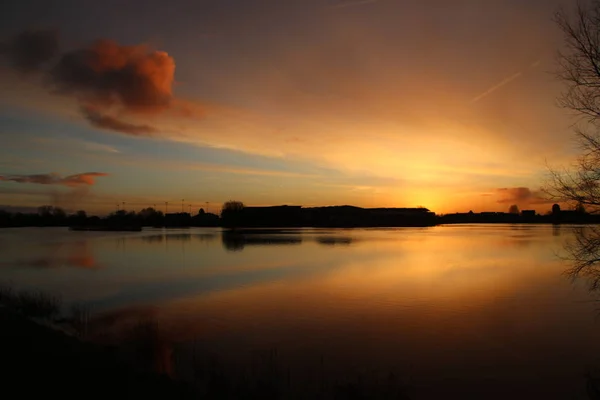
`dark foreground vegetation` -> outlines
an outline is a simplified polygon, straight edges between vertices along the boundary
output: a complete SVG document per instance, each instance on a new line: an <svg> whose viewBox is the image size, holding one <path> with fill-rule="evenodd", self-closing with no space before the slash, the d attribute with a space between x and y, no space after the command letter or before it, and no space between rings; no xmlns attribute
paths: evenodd
<svg viewBox="0 0 600 400"><path fill-rule="evenodd" d="M0 308L0 349L3 365L2 390L8 397L23 398L92 398L96 399L117 398L192 398L190 391L183 386L163 376L139 372L131 368L111 349L83 342L73 337L30 320L7 308Z"/></svg>
<svg viewBox="0 0 600 400"><path fill-rule="evenodd" d="M97 399L116 398L181 399L194 398L190 388L163 375L137 368L115 348L89 343L79 339L85 334L86 314L80 307L73 307L70 318L61 317L61 302L59 298L39 292L15 291L10 287L4 285L0 290L0 353L2 357L2 391L7 397L22 398L60 398L65 399L86 398Z"/></svg>
<svg viewBox="0 0 600 400"><path fill-rule="evenodd" d="M279 357L275 349L256 353L248 365L240 368L239 363L229 364L221 360L214 353L183 349L164 335L158 322L142 320L115 334L110 328L119 322L112 316L90 316L83 306L74 307L68 316L61 315L61 299L41 292L14 291L10 286L0 287L0 350L4 367L2 391L19 398L70 398L217 399L408 399L408 385L394 373L359 372L345 377L329 377L323 367L324 360L315 355L315 365L310 368L310 380L295 374Z"/></svg>

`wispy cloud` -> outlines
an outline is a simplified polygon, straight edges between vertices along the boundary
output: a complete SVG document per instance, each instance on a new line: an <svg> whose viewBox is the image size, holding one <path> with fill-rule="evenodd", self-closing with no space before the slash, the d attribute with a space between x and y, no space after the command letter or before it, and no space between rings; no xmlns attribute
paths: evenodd
<svg viewBox="0 0 600 400"><path fill-rule="evenodd" d="M54 148L72 151L82 151L94 153L111 153L113 154L120 153L120 150L115 147L105 144L79 139L65 138L36 137L31 139L33 143L41 145L45 147L51 146Z"/></svg>
<svg viewBox="0 0 600 400"><path fill-rule="evenodd" d="M218 164L195 162L185 162L173 161L161 162L157 164L157 160L138 158L134 159L129 158L125 159L121 159L117 162L124 164L131 164L135 165L146 164L155 166L160 165L161 168L169 169L178 171L181 170L186 170L190 171L194 170L221 173L235 174L240 175L271 176L276 177L305 178L316 178L320 175L307 173L290 171L285 171L270 169L266 169Z"/></svg>
<svg viewBox="0 0 600 400"><path fill-rule="evenodd" d="M120 153L120 150L112 146L94 142L82 141L80 142L83 148L89 151L105 152L110 153Z"/></svg>
<svg viewBox="0 0 600 400"><path fill-rule="evenodd" d="M90 186L95 184L95 177L101 177L108 176L108 173L96 172L89 172L85 173L76 174L63 177L55 173L26 175L0 175L0 181L14 182L19 183L29 183L47 185L58 185L72 187Z"/></svg>
<svg viewBox="0 0 600 400"><path fill-rule="evenodd" d="M522 77L524 72L520 71L504 79L498 83L489 88L488 89L471 100L471 103L475 103L488 96L499 89L508 84ZM529 69L535 68L539 66L542 60L537 60L529 65Z"/></svg>
<svg viewBox="0 0 600 400"><path fill-rule="evenodd" d="M92 107L82 107L81 109L84 117L94 126L98 128L127 134L135 136L149 136L157 132L155 128L146 124L137 124L121 120L107 114L104 114L96 110Z"/></svg>
<svg viewBox="0 0 600 400"><path fill-rule="evenodd" d="M360 0L356 1L348 0L340 0L338 3L330 6L331 9L337 9L357 6L369 4L378 2L378 0Z"/></svg>

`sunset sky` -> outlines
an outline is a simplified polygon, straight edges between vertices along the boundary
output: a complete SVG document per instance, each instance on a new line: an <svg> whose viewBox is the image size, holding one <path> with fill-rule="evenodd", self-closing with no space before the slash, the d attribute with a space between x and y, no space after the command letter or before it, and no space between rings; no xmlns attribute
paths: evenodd
<svg viewBox="0 0 600 400"><path fill-rule="evenodd" d="M133 210L155 205L163 211L167 201L172 210L204 207L216 212L222 202L235 198L249 205L295 204L308 206L349 204L366 207L426 207L436 212L507 210L512 203L541 212L551 208L538 192L549 166L568 165L577 153L570 127L575 120L555 104L562 85L552 75L562 36L551 19L559 6L573 4L571 0L266 0L76 1L22 0L0 4L0 206L29 207L48 204L100 213L114 211L118 202Z"/></svg>

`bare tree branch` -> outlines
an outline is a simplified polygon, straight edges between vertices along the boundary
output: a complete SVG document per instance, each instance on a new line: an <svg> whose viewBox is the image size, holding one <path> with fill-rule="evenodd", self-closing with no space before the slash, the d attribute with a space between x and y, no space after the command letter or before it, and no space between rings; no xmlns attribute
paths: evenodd
<svg viewBox="0 0 600 400"><path fill-rule="evenodd" d="M573 112L578 118L578 122L574 127L575 137L581 149L581 153L577 160L570 168L556 169L549 168L549 178L544 191L549 198L557 202L565 202L585 206L589 212L600 212L600 35L600 0L590 0L578 4L573 13L562 9L556 13L554 20L563 33L564 41L563 49L558 54L558 65L557 78L565 83L566 88L558 100L559 105Z"/></svg>

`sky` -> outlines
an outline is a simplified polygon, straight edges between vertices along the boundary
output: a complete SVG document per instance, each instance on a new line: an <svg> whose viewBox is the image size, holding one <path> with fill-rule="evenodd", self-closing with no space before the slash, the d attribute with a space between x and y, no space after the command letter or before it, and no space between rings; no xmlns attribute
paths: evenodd
<svg viewBox="0 0 600 400"><path fill-rule="evenodd" d="M474 211L507 211L511 204L543 212L552 206L539 193L549 167L569 165L577 153L572 131L573 116L556 105L562 86L553 75L562 38L551 18L560 6L570 7L572 0L213 0L78 1L23 0L0 4L0 207L34 207L45 204L100 213L153 206L168 211L207 209L215 213L226 200L236 199L248 205L289 204L311 206L350 204L365 207L426 207L438 213Z"/></svg>

